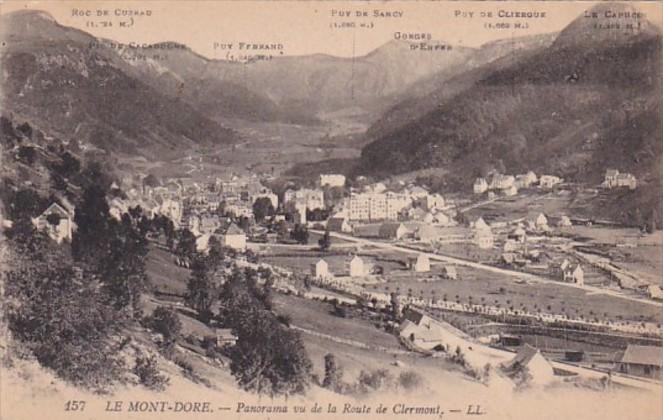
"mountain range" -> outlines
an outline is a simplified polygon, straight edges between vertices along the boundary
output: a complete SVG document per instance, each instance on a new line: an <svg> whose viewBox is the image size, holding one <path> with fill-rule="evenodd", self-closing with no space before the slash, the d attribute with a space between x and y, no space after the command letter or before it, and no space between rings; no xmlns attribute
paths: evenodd
<svg viewBox="0 0 663 420"><path fill-rule="evenodd" d="M560 175L570 181L598 184L608 167L635 174L641 182L638 192L630 195L618 210L627 214L634 203L641 203L649 211L654 207L661 215L660 190L663 174L663 132L661 125L663 98L661 64L661 30L647 20L641 20L639 29L623 30L633 20L606 18L606 11L632 13L636 11L630 4L603 3L592 8L598 18L577 17L552 42L480 66L466 73L441 81L438 89L421 97L410 98L396 105L368 130L370 143L363 149L360 167L363 172L376 175L385 175L433 167L444 168L448 188L469 191L475 178L495 169L509 173L523 173L529 170ZM404 108L419 112L402 112Z"/></svg>
<svg viewBox="0 0 663 420"><path fill-rule="evenodd" d="M171 42L143 47L128 46L109 40L96 38L82 31L60 25L47 12L21 11L1 16L6 44L2 50L3 67L7 69L2 77L4 110L26 119L58 136L73 137L108 150L149 154L155 151L185 148L192 144L210 145L232 143L238 140L238 134L227 128L228 119L301 124L320 124L322 120L358 112L374 119L409 92L410 87L432 78L432 83L452 77L479 63L492 61L508 51L498 46L477 49L453 46L435 51L415 50L409 41L392 40L366 55L348 58L317 54L301 56L277 56L272 59L241 62L209 59L196 53L186 46ZM427 41L432 45L444 44L438 41Z"/></svg>
<svg viewBox="0 0 663 420"><path fill-rule="evenodd" d="M465 62L474 52L473 48L457 47L440 52L429 52L411 49L411 42L393 40L366 55L352 58L337 57L321 54L298 56L279 56L269 59L240 62L207 59L186 48L171 50L167 53L167 58L158 62L137 60L134 66L150 80L164 87L173 95L180 95L192 104L198 105L210 117L227 116L264 121L280 121L298 123L315 123L320 113L328 113L354 107L361 107L370 112L381 110L386 98L404 92L409 85L422 78Z"/></svg>
<svg viewBox="0 0 663 420"><path fill-rule="evenodd" d="M365 144L354 174L385 176L427 168L442 168L446 188L467 191L475 178L490 171L553 173L572 181L598 183L607 167L634 173L642 184L637 191L618 200L620 206L599 210L631 213L630 206L641 206L646 211L662 207L655 191L663 182L661 30L645 19L605 18L607 10L629 14L637 11L630 4L601 3L593 8L597 18L578 17L559 33L498 40L476 48L457 47L431 52L414 50L409 42L393 40L366 55L346 59L320 54L238 62L205 58L183 45L168 49L156 59L151 48L111 48L112 41L99 39L82 31L60 25L46 13L30 11L16 12L1 16L4 44L1 51L3 111L17 121L25 120L50 135L117 152L158 157L166 151L178 152L193 146L215 146L236 143L241 135L227 127L238 120L309 125L326 124L335 115L360 115L372 125L363 136L350 139L355 148Z"/></svg>
<svg viewBox="0 0 663 420"><path fill-rule="evenodd" d="M197 144L226 144L238 140L235 133L196 111L190 104L166 96L158 90L137 78L131 67L109 48L90 48L98 40L84 32L59 25L48 14L30 11L13 13L1 17L5 44L2 50L2 93L3 113L11 113L18 119L23 119L53 136L68 139L75 138L83 144L87 143L108 150L127 153L144 153L185 148Z"/></svg>

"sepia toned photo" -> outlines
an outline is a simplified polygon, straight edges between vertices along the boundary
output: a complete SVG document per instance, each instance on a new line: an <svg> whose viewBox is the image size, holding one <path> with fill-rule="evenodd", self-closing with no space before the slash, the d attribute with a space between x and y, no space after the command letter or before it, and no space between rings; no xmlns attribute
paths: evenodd
<svg viewBox="0 0 663 420"><path fill-rule="evenodd" d="M663 2L593 1L125 1L6 1L0 3L0 420L192 419L295 420L325 419L578 420L657 420L663 417Z"/></svg>

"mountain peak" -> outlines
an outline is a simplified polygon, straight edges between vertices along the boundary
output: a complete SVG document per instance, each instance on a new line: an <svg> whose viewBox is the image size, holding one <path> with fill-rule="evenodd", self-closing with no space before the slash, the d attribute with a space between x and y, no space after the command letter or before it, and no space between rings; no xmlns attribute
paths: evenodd
<svg viewBox="0 0 663 420"><path fill-rule="evenodd" d="M632 4L622 3L605 2L596 5L586 11L567 26L560 34L554 44L557 48L572 44L605 43L626 42L640 38L660 35L660 30L648 20L646 15Z"/></svg>
<svg viewBox="0 0 663 420"><path fill-rule="evenodd" d="M53 24L57 24L57 23L53 16L49 13L44 11L38 10L20 10L11 12L3 16L3 20L11 22L16 24L21 22L28 23L37 23L41 21L46 21Z"/></svg>

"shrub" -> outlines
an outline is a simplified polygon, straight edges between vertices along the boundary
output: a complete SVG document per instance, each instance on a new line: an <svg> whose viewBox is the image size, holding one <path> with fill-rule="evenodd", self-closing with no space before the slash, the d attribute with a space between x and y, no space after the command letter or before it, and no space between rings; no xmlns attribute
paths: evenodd
<svg viewBox="0 0 663 420"><path fill-rule="evenodd" d="M133 371L138 377L141 384L154 391L163 391L169 385L169 378L159 372L157 360L154 356L140 356L136 358L136 363Z"/></svg>
<svg viewBox="0 0 663 420"><path fill-rule="evenodd" d="M278 315L277 318L278 321L287 327L290 327L291 322L291 318L289 315L285 314L281 315Z"/></svg>
<svg viewBox="0 0 663 420"><path fill-rule="evenodd" d="M202 341L201 345L205 351L207 357L213 358L216 357L217 347L217 340L215 336L205 336Z"/></svg>
<svg viewBox="0 0 663 420"><path fill-rule="evenodd" d="M346 309L341 306L335 305L334 308L334 315L342 318L346 318L347 317L347 313Z"/></svg>
<svg viewBox="0 0 663 420"><path fill-rule="evenodd" d="M421 385L423 381L420 375L414 371L409 370L404 372L401 372L397 380L400 386L407 390L411 390L417 388Z"/></svg>
<svg viewBox="0 0 663 420"><path fill-rule="evenodd" d="M392 375L385 369L378 369L371 372L361 371L358 380L359 385L370 388L374 390L378 390L386 387L391 385L393 381Z"/></svg>
<svg viewBox="0 0 663 420"><path fill-rule="evenodd" d="M155 309L150 318L150 327L156 332L162 334L164 338L164 342L170 342L175 341L181 331L182 327L181 322L177 314L172 309L165 307L159 307Z"/></svg>
<svg viewBox="0 0 663 420"><path fill-rule="evenodd" d="M18 158L23 162L29 165L31 165L35 162L36 158L36 153L34 148L30 146L21 146L18 151Z"/></svg>
<svg viewBox="0 0 663 420"><path fill-rule="evenodd" d="M175 364L177 365L185 371L185 373L189 374L193 374L194 370L192 364L186 360L181 358L179 358L175 360Z"/></svg>

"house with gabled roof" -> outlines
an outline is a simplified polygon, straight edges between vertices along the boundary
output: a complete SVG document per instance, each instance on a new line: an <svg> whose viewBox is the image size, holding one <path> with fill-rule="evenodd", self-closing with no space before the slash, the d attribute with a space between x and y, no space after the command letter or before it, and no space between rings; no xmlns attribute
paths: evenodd
<svg viewBox="0 0 663 420"><path fill-rule="evenodd" d="M425 254L420 254L415 257L408 257L408 264L411 270L415 272L430 272L430 261L429 257Z"/></svg>
<svg viewBox="0 0 663 420"><path fill-rule="evenodd" d="M352 227L349 222L347 218L343 217L333 217L327 220L327 229L333 232L352 233Z"/></svg>
<svg viewBox="0 0 663 420"><path fill-rule="evenodd" d="M54 201L47 209L38 216L32 219L32 222L36 229L42 231L46 232L49 237L59 243L66 241L71 241L74 227L73 216L73 211L71 211Z"/></svg>
<svg viewBox="0 0 663 420"><path fill-rule="evenodd" d="M555 381L554 374L554 370L551 364L543 356L538 349L528 344L524 344L520 349L514 358L507 362L501 365L503 371L510 377L514 377L526 372L528 379L529 385L543 386L547 385Z"/></svg>
<svg viewBox="0 0 663 420"><path fill-rule="evenodd" d="M552 175L541 175L539 178L539 184L540 188L545 189L551 189L556 185L562 182L562 179L556 176Z"/></svg>
<svg viewBox="0 0 663 420"><path fill-rule="evenodd" d="M488 184L485 178L477 178L474 183L473 186L473 192L476 194L481 194L487 191L488 189Z"/></svg>
<svg viewBox="0 0 663 420"><path fill-rule="evenodd" d="M405 236L408 232L408 230L403 223L384 223L380 225L379 232L379 237L383 239L400 239Z"/></svg>
<svg viewBox="0 0 663 420"><path fill-rule="evenodd" d="M624 352L618 355L616 366L616 370L621 373L650 378L661 379L661 369L663 366L663 347L657 346L650 346L629 344Z"/></svg>
<svg viewBox="0 0 663 420"><path fill-rule="evenodd" d="M223 247L231 248L238 250L246 250L246 233L241 229L234 223L230 223L226 228L217 230L220 238L220 242Z"/></svg>
<svg viewBox="0 0 663 420"><path fill-rule="evenodd" d="M442 276L447 279L453 280L457 280L458 278L456 267L451 265L445 265L442 270Z"/></svg>
<svg viewBox="0 0 663 420"><path fill-rule="evenodd" d="M327 279L330 275L328 267L328 263L323 259L319 259L316 263L311 264L311 275L316 279Z"/></svg>
<svg viewBox="0 0 663 420"><path fill-rule="evenodd" d="M658 284L651 284L647 286L647 293L648 297L652 299L659 300L663 299L663 292Z"/></svg>
<svg viewBox="0 0 663 420"><path fill-rule="evenodd" d="M584 285L584 272L580 264L573 265L569 264L566 268L563 269L563 278L565 282L572 283L576 284L581 286Z"/></svg>
<svg viewBox="0 0 663 420"><path fill-rule="evenodd" d="M366 275L366 270L364 262L362 258L356 255L349 261L349 273L350 277L362 277Z"/></svg>

